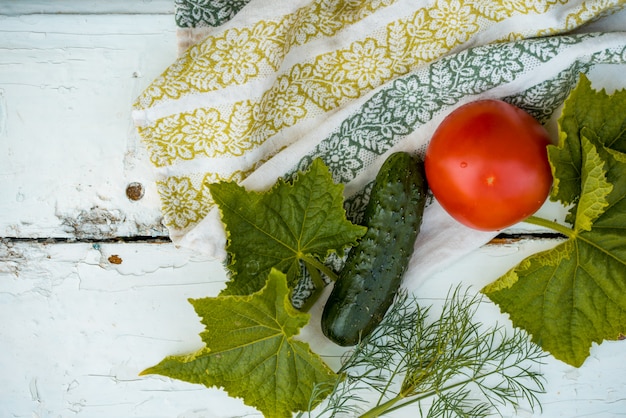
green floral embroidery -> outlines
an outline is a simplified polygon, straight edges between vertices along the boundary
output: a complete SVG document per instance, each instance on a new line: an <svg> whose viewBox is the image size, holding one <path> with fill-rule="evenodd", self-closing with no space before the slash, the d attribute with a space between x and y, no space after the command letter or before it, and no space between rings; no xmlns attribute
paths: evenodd
<svg viewBox="0 0 626 418"><path fill-rule="evenodd" d="M180 140L182 126L193 120L186 115L167 117L156 121L155 125L140 128L143 136L155 142L150 146L156 154L152 160L163 165L173 164L179 159L192 159L199 155L214 156L221 149L239 155L260 145L283 128L292 126L312 113L329 112L347 101L360 96L394 78L402 75L465 40L465 35L451 39L441 28L441 23L451 16L459 19L473 15L469 6L461 7L451 0L438 0L438 9L420 9L408 18L397 20L388 26L383 40L371 37L352 43L349 48L336 50L316 57L312 63L296 64L286 73L278 76L273 86L263 94L259 102L248 101L236 105L252 108L247 121L239 118L235 121L245 126L244 132L251 137L250 142L229 134L229 116L224 112L220 123L212 121L210 127L221 130L215 134L218 141L226 135L234 142L229 146L223 144L213 147ZM192 74L211 68L222 70L220 75L210 70L205 77L193 77L194 85L217 86L232 83L241 84L256 76L260 71L258 66L262 56L269 62L266 52L271 49L267 44L274 42L279 45L276 37L268 33L258 36L247 29L230 29L223 37L208 40L189 52L191 63L186 66ZM511 77L511 71L520 69L505 61L502 76ZM273 24L268 23L254 27L256 32ZM471 21L464 29L479 30ZM242 56L246 59L246 65L237 65ZM182 125L176 130L173 125L177 121ZM163 142L172 144L159 148ZM352 21L354 16L346 20Z"/></svg>
<svg viewBox="0 0 626 418"><path fill-rule="evenodd" d="M389 88L372 97L351 117L346 119L333 134L321 141L316 150L298 163L286 176L294 175L295 170L308 167L313 158L320 157L329 165L337 181L349 182L365 168L365 163L386 151L446 107L455 104L466 94L478 94L506 82L503 77L485 74L485 80L478 81L480 70L479 66L489 54L488 50L501 51L494 45L471 49L441 60L434 64L426 71L420 71L394 81ZM544 81L517 94L502 98L528 111L544 123L549 118L576 84L579 72L586 72L596 63L626 63L626 46L618 50L607 50L598 52L589 57L582 57L555 77ZM537 54L544 44L554 52L561 51L571 45L599 35L580 35L572 37L559 37L559 45L555 45L555 39L544 39L520 42L516 44L521 52L512 54L527 63L525 72L532 68L529 59L546 62L537 58L546 54ZM349 218L358 223L365 205L367 187L346 199L346 208ZM212 205L209 196L202 196L201 201L206 210ZM173 220L193 219L182 211L182 215L168 217ZM239 178L245 178L248 173L238 173Z"/></svg>
<svg viewBox="0 0 626 418"><path fill-rule="evenodd" d="M487 79L489 83L493 85L500 84L514 80L517 74L523 71L524 65L521 60L523 51L519 48L515 47L513 43L509 45L503 45L495 51L477 50L474 60L474 66L478 68L478 74L480 78Z"/></svg>
<svg viewBox="0 0 626 418"><path fill-rule="evenodd" d="M175 21L178 26L184 28L212 26L218 26L228 21L238 13L250 0L175 0Z"/></svg>
<svg viewBox="0 0 626 418"><path fill-rule="evenodd" d="M580 72L587 73L592 66L592 62L587 62L577 61L565 70L559 73L556 77L549 79L537 84L518 94L511 96L503 97L504 100L526 110L541 123L545 123L549 120L556 109L564 102L570 91L577 84ZM598 60L594 62L608 62L605 60Z"/></svg>
<svg viewBox="0 0 626 418"><path fill-rule="evenodd" d="M213 205L205 184L221 180L242 180L289 143L274 144L250 158L236 159L261 146L281 131L312 115L329 112L379 87L384 86L340 125L309 154L286 173L287 177L308 166L313 158L322 157L331 168L336 181L348 183L376 158L459 100L511 82L553 59L572 45L600 35L560 36L482 46L447 55L482 29L517 14L542 13L564 0L508 0L504 2L485 2L481 0L437 0L345 47L327 52L284 68L284 58L291 49L323 37L330 37L382 8L393 4L394 0L315 0L291 14L274 21L260 21L249 27L236 27L222 31L191 48L145 91L136 104L138 110L175 101L188 94L216 92L230 86L243 86L255 79L270 81L264 90L256 90L244 100L173 113L139 127L155 165L162 167L201 157L213 158L228 157L238 161L231 173L198 173L166 178L158 182L166 226L181 232L190 229L204 218ZM626 52L606 50L581 58L557 76L504 99L529 111L542 121L547 120L575 83L579 72L585 72L596 62L625 62ZM596 0L584 2L569 14L559 30L571 28L607 12L621 0ZM357 220L365 203L362 190L348 200L346 206L350 216ZM197 0L196 5L208 4L225 6L226 2ZM511 40L528 35L510 33ZM198 9L194 18L204 19ZM243 5L232 2L233 9Z"/></svg>
<svg viewBox="0 0 626 418"><path fill-rule="evenodd" d="M350 144L344 141L341 141L339 137L332 137L327 141L323 142L318 148L319 152L323 152L326 160L332 164L335 177L345 177L349 176L354 172L360 170L363 166L363 162L359 159L358 150Z"/></svg>
<svg viewBox="0 0 626 418"><path fill-rule="evenodd" d="M389 88L382 90L342 123L329 137L321 141L314 151L299 162L289 174L309 166L313 158L322 157L330 167L336 181L348 183L364 169L364 161L371 161L386 151L420 126L431 120L434 114L459 101L463 96L478 94L511 81L522 73L530 71L537 62L544 62L538 56L545 58L544 54L536 54L545 45L554 52L561 51L571 45L600 35L580 35L578 36L524 41L508 45L490 45L473 48L443 59L431 65L427 71L419 71L394 81ZM593 63L604 62L624 62L626 48L616 51L602 51L587 59L583 57L552 79L547 80L513 96L503 98L534 114L542 121L546 121L563 101L571 88L575 85L580 72L588 71ZM347 208L352 217L358 217L360 194L348 201ZM497 66L486 67L485 63L493 59L497 58L504 62L510 62L505 70Z"/></svg>
<svg viewBox="0 0 626 418"><path fill-rule="evenodd" d="M431 119L434 111L439 110L441 102L441 97L438 90L429 85L420 84L419 80L415 77L412 77L404 79L400 79L395 82L392 90L389 91L388 100L388 105L392 110L391 114L393 118L389 123L382 127L382 135L387 138L391 138L395 135L407 135L410 131L410 126L414 126L419 121L427 121ZM380 149L380 146L373 146L369 141L365 144L365 148L379 154L387 150L385 149Z"/></svg>
<svg viewBox="0 0 626 418"><path fill-rule="evenodd" d="M562 104L569 94L571 90L578 82L580 73L586 73L596 64L622 64L626 63L626 47L620 50L602 50L594 53L588 57L579 59L566 69L562 71L555 77L539 83L516 95L504 97L503 99L525 110L542 123L546 123L552 116L555 110ZM572 44L574 39L579 39L576 37L568 37L564 39L564 44ZM553 39L546 40L555 43Z"/></svg>

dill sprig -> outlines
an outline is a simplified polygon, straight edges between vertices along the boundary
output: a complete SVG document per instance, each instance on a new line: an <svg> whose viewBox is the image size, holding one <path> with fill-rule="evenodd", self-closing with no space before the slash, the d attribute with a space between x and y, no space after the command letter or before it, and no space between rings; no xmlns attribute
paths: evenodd
<svg viewBox="0 0 626 418"><path fill-rule="evenodd" d="M370 336L353 348L344 358L339 373L341 377L332 387L318 387L312 397L312 405L322 397L327 397L324 403L314 411L317 417L360 416L364 418L376 417L410 405L414 406L421 417L485 417L491 415L502 415L502 408L506 406L519 407L523 402L532 409L541 408L537 395L544 392L543 376L534 369L547 354L531 341L523 331L516 329L509 335L500 325L488 327L473 320L482 298L456 287L449 293L438 317L431 319L431 307L421 307L415 297L409 297L406 292L399 293L383 321ZM373 404L364 399L372 399L372 390L379 398Z"/></svg>

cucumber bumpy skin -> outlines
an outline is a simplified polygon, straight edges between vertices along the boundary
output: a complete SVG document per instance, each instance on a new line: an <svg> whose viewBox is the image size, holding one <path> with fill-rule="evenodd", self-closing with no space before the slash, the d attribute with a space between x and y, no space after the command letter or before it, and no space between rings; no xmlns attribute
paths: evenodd
<svg viewBox="0 0 626 418"><path fill-rule="evenodd" d="M414 245L421 226L428 188L425 176L423 162L405 152L397 152L390 155L383 164L376 177L364 215L363 223L368 229L357 245L350 250L345 263L324 308L321 321L323 333L332 341L341 346L355 345L372 331L380 322L390 306L398 290L414 249Z"/></svg>

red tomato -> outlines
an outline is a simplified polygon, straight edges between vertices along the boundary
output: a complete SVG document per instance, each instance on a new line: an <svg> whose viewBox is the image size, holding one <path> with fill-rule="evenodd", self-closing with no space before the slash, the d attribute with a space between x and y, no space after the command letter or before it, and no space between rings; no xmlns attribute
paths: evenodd
<svg viewBox="0 0 626 418"><path fill-rule="evenodd" d="M425 169L428 182L434 196L446 211L459 222L474 229L491 231L503 229L523 220L537 211L547 199L552 183L552 175L546 148L551 141L547 132L532 116L520 109L501 100L480 100L460 106L446 117L435 131L425 155Z"/></svg>

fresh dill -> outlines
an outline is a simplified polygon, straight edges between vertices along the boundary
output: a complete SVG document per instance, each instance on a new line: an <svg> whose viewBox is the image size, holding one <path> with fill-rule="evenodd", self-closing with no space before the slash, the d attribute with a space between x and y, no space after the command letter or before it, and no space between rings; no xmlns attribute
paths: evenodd
<svg viewBox="0 0 626 418"><path fill-rule="evenodd" d="M482 298L458 287L451 290L438 317L431 319L431 307L421 307L415 297L410 297L404 292L399 294L383 321L373 333L347 353L338 374L342 377L331 387L317 387L313 394L311 404L321 397L327 397L321 406L303 415L310 417L353 417L372 418L412 405L419 417L484 417L492 415L501 415L504 407L518 407L524 404L532 409L541 408L537 395L544 392L544 378L535 368L547 354L531 341L526 333L517 329L508 334L502 326L487 327L473 320ZM372 394L378 399L373 403L364 400L372 398Z"/></svg>

